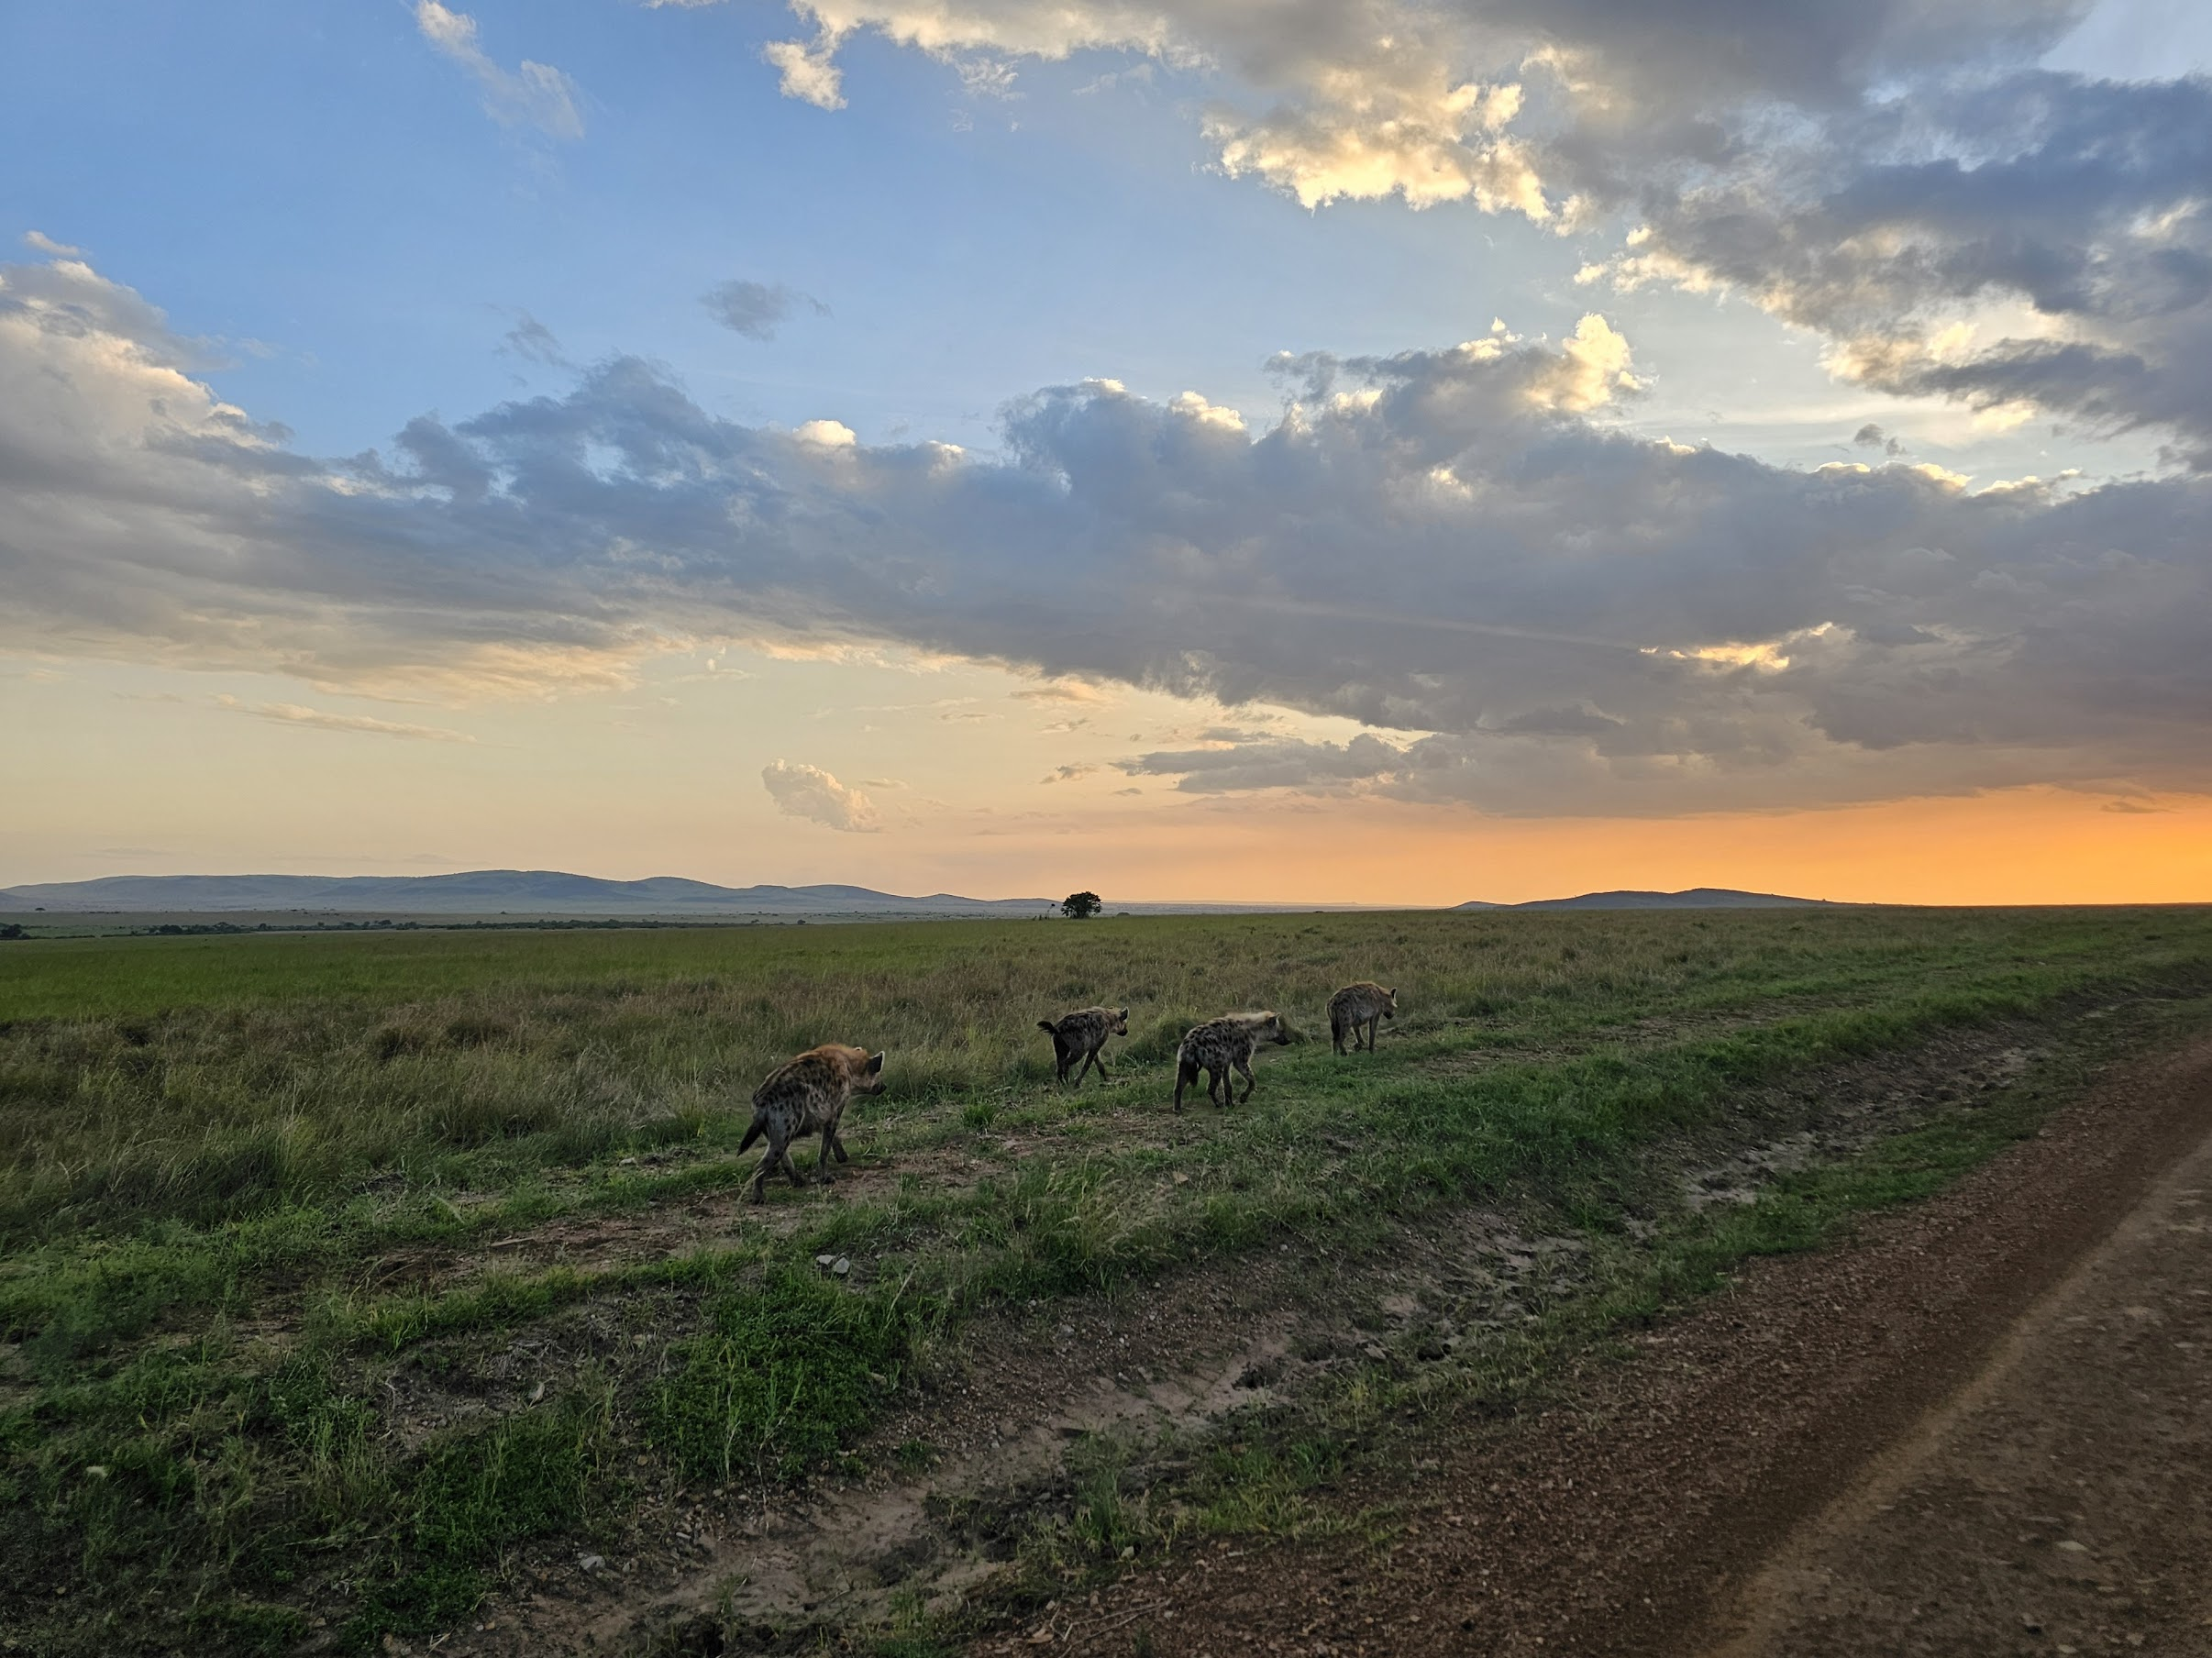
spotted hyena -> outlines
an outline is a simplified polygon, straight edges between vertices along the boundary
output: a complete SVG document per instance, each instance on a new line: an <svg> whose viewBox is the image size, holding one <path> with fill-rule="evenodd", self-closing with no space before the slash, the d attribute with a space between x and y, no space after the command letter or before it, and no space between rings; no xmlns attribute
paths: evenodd
<svg viewBox="0 0 2212 1658"><path fill-rule="evenodd" d="M1241 1072L1247 1081L1242 1099L1248 1101L1256 1081L1250 1065L1255 1049L1262 1041L1287 1046L1291 1038L1274 1011L1225 1015L1191 1028L1178 1049L1174 1109L1179 1112L1185 1087L1195 1083L1200 1071L1207 1073L1208 1096L1217 1106L1236 1103L1233 1071Z"/></svg>
<svg viewBox="0 0 2212 1658"><path fill-rule="evenodd" d="M1077 1085L1094 1065L1102 1078L1109 1076L1100 1052L1109 1037L1127 1035L1129 1010L1092 1007L1070 1012L1055 1021L1039 1021L1039 1028L1051 1035L1055 1046L1056 1081L1068 1082L1071 1071Z"/></svg>
<svg viewBox="0 0 2212 1658"><path fill-rule="evenodd" d="M1331 997L1328 1008L1333 1047L1337 1054L1345 1054L1344 1039L1347 1033L1353 1036L1355 1051L1363 1046L1372 1053L1380 1019L1394 1019L1396 991L1369 981L1364 981L1342 988Z"/></svg>
<svg viewBox="0 0 2212 1658"><path fill-rule="evenodd" d="M827 1184L832 1155L841 1162L849 1160L837 1133L842 1113L853 1094L873 1095L882 1092L883 1053L869 1054L864 1048L829 1044L804 1052L773 1072L753 1094L754 1119L738 1149L740 1154L765 1134L769 1150L751 1184L750 1201L763 1202L765 1180L780 1165L796 1187L805 1184L789 1157L791 1141L818 1132L822 1137L815 1178Z"/></svg>

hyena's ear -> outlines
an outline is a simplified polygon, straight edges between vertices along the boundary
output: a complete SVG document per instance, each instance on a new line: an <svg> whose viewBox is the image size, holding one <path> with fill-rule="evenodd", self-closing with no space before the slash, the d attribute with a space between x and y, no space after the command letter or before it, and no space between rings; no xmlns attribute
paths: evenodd
<svg viewBox="0 0 2212 1658"><path fill-rule="evenodd" d="M1131 1009L1124 1007L1118 1011L1118 1016L1124 1023L1130 1016Z"/></svg>
<svg viewBox="0 0 2212 1658"><path fill-rule="evenodd" d="M865 1068L865 1073L871 1076L879 1074L882 1069L885 1057L884 1053L879 1052L869 1056Z"/></svg>

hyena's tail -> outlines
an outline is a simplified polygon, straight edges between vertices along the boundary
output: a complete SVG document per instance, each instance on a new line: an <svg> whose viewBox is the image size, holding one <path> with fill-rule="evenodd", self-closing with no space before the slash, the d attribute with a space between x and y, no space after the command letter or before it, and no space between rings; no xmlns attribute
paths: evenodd
<svg viewBox="0 0 2212 1658"><path fill-rule="evenodd" d="M764 1133L765 1119L757 1114L737 1149L740 1155L747 1150Z"/></svg>
<svg viewBox="0 0 2212 1658"><path fill-rule="evenodd" d="M1058 1033L1056 1024L1053 1022L1041 1020L1038 1023L1038 1028L1049 1034L1056 1035Z"/></svg>

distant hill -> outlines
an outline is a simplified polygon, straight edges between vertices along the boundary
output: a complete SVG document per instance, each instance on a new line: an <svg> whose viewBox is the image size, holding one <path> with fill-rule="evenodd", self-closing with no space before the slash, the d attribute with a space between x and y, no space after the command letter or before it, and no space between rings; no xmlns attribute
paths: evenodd
<svg viewBox="0 0 2212 1658"><path fill-rule="evenodd" d="M909 897L846 884L730 888L673 876L623 882L553 870L480 870L426 876L120 876L0 889L0 912L21 913L39 907L50 912L313 912L369 915L702 916L738 914L836 916L1029 916L1056 908L1047 899L979 900L944 892ZM1506 906L1474 901L1455 906L1460 911L1819 907L1826 901L1704 887L1678 892L1617 890ZM1118 903L1112 908L1132 913L1208 912L1318 908L1293 904Z"/></svg>
<svg viewBox="0 0 2212 1658"><path fill-rule="evenodd" d="M385 877L242 876L122 876L0 889L0 903L14 911L41 906L50 912L276 912L298 910L356 913L451 914L520 913L562 915L809 914L912 914L1024 915L1043 912L1049 900L979 900L944 893L912 898L849 885L724 887L670 876L623 882L556 871L484 870L444 875Z"/></svg>
<svg viewBox="0 0 2212 1658"><path fill-rule="evenodd" d="M1830 907L1830 901L1808 899L1726 889L1698 888L1672 892L1622 890L1589 893L1569 898L1532 901L1514 905L1497 905L1476 900L1454 907L1460 910L1508 909L1550 911L1726 908L1730 909Z"/></svg>

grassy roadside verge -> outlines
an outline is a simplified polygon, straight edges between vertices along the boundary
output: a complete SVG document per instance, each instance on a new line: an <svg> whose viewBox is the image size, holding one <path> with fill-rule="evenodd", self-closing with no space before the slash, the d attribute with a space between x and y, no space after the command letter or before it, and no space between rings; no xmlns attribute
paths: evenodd
<svg viewBox="0 0 2212 1658"><path fill-rule="evenodd" d="M1698 984L1633 980L1593 947L1594 932L1547 934L1545 970L1572 994L1528 989L1504 1008L1441 1016L1357 1067L1309 1046L1270 1067L1252 1110L1167 1122L1118 1115L1114 1095L1067 1096L1004 1074L966 1089L940 1081L891 1122L890 1144L921 1149L1015 1130L1025 1146L968 1182L902 1181L881 1196L807 1203L791 1230L747 1229L734 1245L596 1268L481 1273L453 1288L382 1292L358 1274L361 1255L418 1241L465 1248L490 1231L592 1204L655 1210L728 1178L727 1160L709 1139L677 1166L603 1176L550 1188L543 1161L482 1201L434 1179L387 1199L356 1189L338 1214L310 1202L257 1208L216 1226L169 1216L62 1232L16 1255L0 1284L11 1339L0 1423L6 1556L19 1568L8 1622L52 1651L127 1651L180 1639L146 1608L178 1608L184 1632L219 1630L235 1651L438 1629L464 1616L532 1538L592 1538L617 1522L636 1484L775 1481L839 1454L897 1392L905 1359L981 1309L1112 1292L1288 1239L1357 1255L1399 1227L1486 1195L1551 1204L1609 1247L1625 1247L1624 1220L1664 1210L1645 1150L1670 1136L1723 1124L1746 1090L1980 1022L2041 1017L2065 999L2184 987L2212 954L2203 937L2164 921L2102 934L2041 925L1995 947L1900 957L1861 936L1836 952L1775 956L1780 926ZM1685 1039L1619 1040L1653 1011L1720 1006L1759 1015ZM525 1339L551 1351L542 1396L496 1382L494 1367ZM436 1389L464 1402L421 1433L393 1398ZM1222 1487L1258 1516L1288 1511L1257 1475ZM1655 967L1692 945L1645 933L1637 946ZM823 1252L852 1259L850 1279L828 1283L811 1266ZM464 1069L483 1045L439 1049Z"/></svg>

